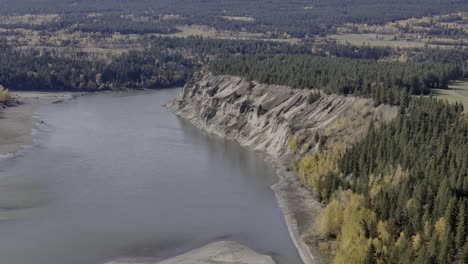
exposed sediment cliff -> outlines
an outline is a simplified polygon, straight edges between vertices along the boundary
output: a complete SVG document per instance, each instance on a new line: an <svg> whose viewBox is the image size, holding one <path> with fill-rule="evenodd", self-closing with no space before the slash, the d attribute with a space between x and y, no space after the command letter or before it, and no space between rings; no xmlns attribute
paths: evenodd
<svg viewBox="0 0 468 264"><path fill-rule="evenodd" d="M205 75L186 85L176 99L168 105L169 109L201 129L221 137L236 141L243 145L269 154L273 163L277 166L280 182L274 186L280 205L283 209L288 227L292 238L297 247L304 263L321 263L322 259L314 241L306 241L305 235L313 224L316 215L320 209L320 205L309 191L303 188L290 168L292 160L305 154L332 148L337 144L349 144L364 136L371 122L378 124L384 121L388 121L396 116L397 108L383 105L375 108L372 100L368 99L335 95L326 95L317 91L305 89L294 89L284 86L260 84L240 77Z"/></svg>

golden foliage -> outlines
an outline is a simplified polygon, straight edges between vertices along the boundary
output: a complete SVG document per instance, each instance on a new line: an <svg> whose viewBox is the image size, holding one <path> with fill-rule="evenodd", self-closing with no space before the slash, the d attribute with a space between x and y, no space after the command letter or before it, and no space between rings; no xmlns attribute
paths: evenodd
<svg viewBox="0 0 468 264"><path fill-rule="evenodd" d="M307 187L312 189L313 191L318 192L322 182L323 182L325 177L330 173L339 173L338 163L337 163L339 159L346 149L345 145L341 144L337 144L331 153L318 153L311 155L307 155L299 161L298 166L298 171L299 177L302 183Z"/></svg>
<svg viewBox="0 0 468 264"><path fill-rule="evenodd" d="M437 234L439 241L441 241L444 239L447 228L447 222L444 217L441 217L435 224L435 230Z"/></svg>
<svg viewBox="0 0 468 264"><path fill-rule="evenodd" d="M323 237L337 237L336 243L337 247L334 263L363 263L366 258L372 239L366 237L367 228L372 225L375 225L376 219L375 213L369 209L365 207L365 200L363 195L355 194L350 190L345 191L337 191L325 209L321 213L318 218L315 227L318 234ZM386 231L385 223L381 222L378 224L380 235L384 241L391 235Z"/></svg>
<svg viewBox="0 0 468 264"><path fill-rule="evenodd" d="M388 245L392 242L392 238L390 233L388 230L387 223L380 220L377 224L377 237L372 240L372 244L374 245L377 254L383 257L388 255ZM383 258L379 260L382 261Z"/></svg>
<svg viewBox="0 0 468 264"><path fill-rule="evenodd" d="M418 232L416 235L412 236L412 242L413 250L416 252L418 252L421 246L422 239L420 234Z"/></svg>
<svg viewBox="0 0 468 264"><path fill-rule="evenodd" d="M343 220L343 208L341 203L337 200L333 198L326 207L321 213L318 218L316 224L316 229L319 235L323 237L336 237L340 233Z"/></svg>
<svg viewBox="0 0 468 264"><path fill-rule="evenodd" d="M425 221L424 228L424 235L425 237L429 237L432 231L432 227L430 223L428 222L430 221Z"/></svg>
<svg viewBox="0 0 468 264"><path fill-rule="evenodd" d="M407 249L412 247L412 240L411 242L407 235L404 231L402 232L401 232L399 237L394 244L397 249L401 252L402 252Z"/></svg>
<svg viewBox="0 0 468 264"><path fill-rule="evenodd" d="M369 192L371 199L374 199L382 190L384 186L391 186L395 187L399 185L403 180L409 176L408 172L404 170L399 166L395 168L388 168L388 172L382 175L372 175L369 180Z"/></svg>
<svg viewBox="0 0 468 264"><path fill-rule="evenodd" d="M343 263L362 263L366 260L367 253L371 244L371 239L366 237L366 226L372 225L376 220L376 216L374 212L364 206L365 201L364 196L352 193L349 201L344 208L343 215L346 216L343 221L341 232L339 236L339 246L333 263L339 264Z"/></svg>
<svg viewBox="0 0 468 264"><path fill-rule="evenodd" d="M1 85L0 86L0 103L5 102L11 99L11 95L9 91Z"/></svg>

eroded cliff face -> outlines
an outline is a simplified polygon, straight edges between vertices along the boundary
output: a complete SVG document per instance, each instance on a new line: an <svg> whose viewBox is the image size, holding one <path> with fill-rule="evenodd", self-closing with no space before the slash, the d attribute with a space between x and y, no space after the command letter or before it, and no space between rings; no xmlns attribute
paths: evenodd
<svg viewBox="0 0 468 264"><path fill-rule="evenodd" d="M227 76L215 76L211 74L206 74L197 81L186 85L181 92L178 98L169 105L170 109L180 116L190 121L200 128L213 134L229 139L237 141L242 145L251 147L257 150L263 151L275 157L282 157L293 152L300 156L305 153L315 151L319 148L331 148L338 143L348 144L354 142L365 134L371 121L378 124L384 121L388 121L396 116L397 108L383 105L374 108L372 100L361 98L321 94L317 91L304 89L294 89L284 86L261 84L249 81L239 77Z"/></svg>
<svg viewBox="0 0 468 264"><path fill-rule="evenodd" d="M294 161L309 153L332 150L338 144L349 145L365 135L371 122L377 126L396 117L397 108L383 105L376 107L371 99L323 94L316 90L298 89L282 86L261 84L238 77L230 76L215 76L211 74L206 74L193 82L186 85L176 99L168 105L169 109L201 129L224 138L236 141L243 145L269 154L272 162L277 168L279 182L273 186L280 206L283 210L291 237L305 264L328 262L319 249L318 243L307 235L321 209L321 204L316 201L313 194L302 186L291 167Z"/></svg>

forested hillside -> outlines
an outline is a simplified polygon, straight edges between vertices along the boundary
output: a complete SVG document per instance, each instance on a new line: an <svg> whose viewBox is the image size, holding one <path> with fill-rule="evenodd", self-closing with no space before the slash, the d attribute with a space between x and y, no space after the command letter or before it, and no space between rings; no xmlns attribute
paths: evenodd
<svg viewBox="0 0 468 264"><path fill-rule="evenodd" d="M317 88L327 93L349 94L373 98L377 106L382 103L400 105L399 116L389 123L378 126L371 125L367 134L363 139L350 146L336 144L330 149L322 148L328 137L317 134L315 142L319 145L318 152L300 157L296 165L297 172L303 185L311 190L326 206L310 234L322 240L319 247L327 249L334 254L334 263L467 263L468 259L468 146L468 119L461 104L449 104L423 95L430 95L433 88L446 89L451 81L467 77L465 54L431 49L411 57L412 62L397 62L330 57L304 56L236 56L215 61L211 66L213 73L241 76L264 83L279 84L300 88Z"/></svg>
<svg viewBox="0 0 468 264"><path fill-rule="evenodd" d="M449 80L457 80L462 78L467 74L461 66L457 65L430 63L418 63L382 62L371 60L364 60L307 56L278 56L244 56L215 61L210 68L216 74L224 74L240 76L264 83L286 85L298 88L317 88L329 93L349 94L374 98L377 105L383 103L398 105L410 95L425 95L430 94L430 88L448 89Z"/></svg>
<svg viewBox="0 0 468 264"><path fill-rule="evenodd" d="M366 137L345 150L341 148L329 153L316 154L304 157L297 165L303 184L316 191L318 198L328 203L321 216L314 231L329 243L329 247L336 253L334 263L467 263L468 257L467 223L468 217L468 118L462 114L463 105L452 105L429 98L422 99L412 98L407 106L402 104L398 118L378 128L371 126ZM325 161L329 161L333 164L325 168L318 166Z"/></svg>

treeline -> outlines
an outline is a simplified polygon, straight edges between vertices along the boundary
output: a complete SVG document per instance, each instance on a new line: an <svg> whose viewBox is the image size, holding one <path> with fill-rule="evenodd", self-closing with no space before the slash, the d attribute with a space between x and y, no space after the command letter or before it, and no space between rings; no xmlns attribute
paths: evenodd
<svg viewBox="0 0 468 264"><path fill-rule="evenodd" d="M66 90L87 89L91 90L123 88L157 88L181 86L190 78L193 71L193 65L191 61L178 54L170 54L154 50L136 51L114 56L110 61L91 59L85 54L75 54L71 56L60 56L50 51L40 51L20 52L5 48L0 55L0 83L13 90Z"/></svg>
<svg viewBox="0 0 468 264"><path fill-rule="evenodd" d="M63 90L88 89L92 90L101 89L132 88L156 88L182 86L189 80L194 72L212 59L242 54L310 54L311 51L303 46L275 42L257 41L229 41L213 39L205 39L197 37L185 38L168 38L151 36L143 44L146 48L104 58L83 52L63 52L58 49L20 51L0 40L0 83L14 90Z"/></svg>
<svg viewBox="0 0 468 264"><path fill-rule="evenodd" d="M368 59L377 60L387 58L395 55L397 52L396 50L389 47L383 47L361 46L353 46L349 44L338 44L334 42L329 42L316 45L313 53L314 55L326 57L327 56L336 57L340 57L356 59Z"/></svg>
<svg viewBox="0 0 468 264"><path fill-rule="evenodd" d="M341 148L331 153L305 157L317 161L311 164L304 158L299 164L303 182L316 191L319 199L328 203L318 220L316 230L321 237L330 240L335 253L335 263L461 263L468 263L468 120L461 104L452 105L430 98L413 98L406 105L402 105L398 117L389 123L377 128L371 125L366 137L345 150ZM328 167L317 174L318 165L322 159L332 161Z"/></svg>
<svg viewBox="0 0 468 264"><path fill-rule="evenodd" d="M282 42L278 42L258 40L229 40L198 37L178 38L174 38L153 36L149 36L146 41L145 45L149 46L154 49L167 49L181 52L188 51L191 55L195 54L203 56L208 56L220 58L229 57L235 55L253 55L257 54L264 55L287 54L312 54L312 48L307 45L298 45Z"/></svg>
<svg viewBox="0 0 468 264"><path fill-rule="evenodd" d="M30 23L20 22L16 23L0 24L0 28L13 29L27 29L39 31L47 31L52 32L60 30L64 30L70 32L80 31L83 32L97 32L105 34L112 34L116 33L125 34L164 34L175 33L179 31L174 24L160 19L156 17L136 18L132 16L126 16L116 13L94 14L84 14L80 13L76 14L73 13L60 16L52 21L41 23Z"/></svg>
<svg viewBox="0 0 468 264"><path fill-rule="evenodd" d="M378 47L343 45L332 42L313 45L309 43L295 44L257 40L223 40L198 37L178 38L147 36L140 43L143 49L116 55L103 56L69 49L50 49L20 50L15 48L4 39L0 39L0 83L14 89L111 89L119 87L134 87L157 88L183 85L195 71L219 59L220 61L214 63L215 72L247 76L260 81L290 85L300 87L319 87L328 92L347 93L377 98L377 103L389 103L398 104L404 90L414 94L426 94L431 87L446 87L447 81L456 77L465 71L468 52L464 50L415 49L408 51L407 55L410 61L425 62L426 66L420 63L393 63L376 62L397 56L398 50L386 47ZM439 65L439 61L453 65ZM334 74L341 77L335 79Z"/></svg>
<svg viewBox="0 0 468 264"><path fill-rule="evenodd" d="M411 54L409 59L415 62L434 63L438 63L458 65L464 68L467 73L468 71L468 48L460 49L443 49L425 48L423 49L416 49L410 50Z"/></svg>
<svg viewBox="0 0 468 264"><path fill-rule="evenodd" d="M285 85L297 88L317 88L329 93L348 94L374 98L376 104L384 103L398 105L409 95L429 94L431 88L447 89L450 80L457 80L464 77L465 73L461 67L456 65L415 63L381 62L370 60L306 56L290 56L278 55L276 56L241 56L215 61L210 68L213 73L241 76L264 83Z"/></svg>
<svg viewBox="0 0 468 264"><path fill-rule="evenodd" d="M419 17L425 15L467 11L468 8L464 0L441 1L437 0L395 0L391 1L377 0L351 0L344 2L340 0L331 0L327 1L313 0L284 1L280 0L261 0L257 1L243 0L232 1L228 0L211 0L194 3L190 0L166 0L152 1L148 0L130 1L109 0L95 1L81 1L67 0L63 1L51 0L19 0L14 2L8 1L0 1L0 13L5 15L18 14L56 13L63 14L105 13L110 14L134 14L143 16L150 15L156 17L169 14L175 14L181 17L176 20L172 21L174 25L197 24L207 25L222 30L244 31L265 33L275 37L304 37L318 34L334 32L336 27L344 23L355 23L382 24L386 22L413 17ZM235 16L250 17L254 20L247 21L226 19L222 16Z"/></svg>
<svg viewBox="0 0 468 264"><path fill-rule="evenodd" d="M67 26L61 28L70 31L93 32L98 32L106 34L120 33L123 34L147 34L151 33L156 34L164 34L175 33L179 31L173 24L153 17L148 17L145 19L140 19L130 16L122 16L124 15L109 13L111 14L103 14L92 16L83 16L82 14L74 15L69 15L63 16L59 23Z"/></svg>

